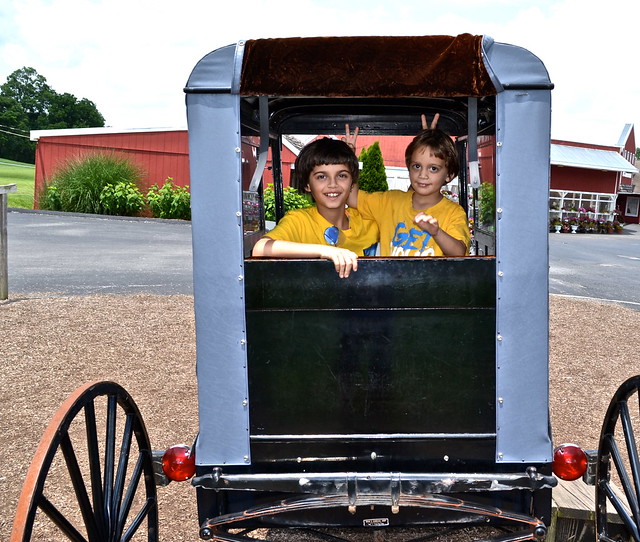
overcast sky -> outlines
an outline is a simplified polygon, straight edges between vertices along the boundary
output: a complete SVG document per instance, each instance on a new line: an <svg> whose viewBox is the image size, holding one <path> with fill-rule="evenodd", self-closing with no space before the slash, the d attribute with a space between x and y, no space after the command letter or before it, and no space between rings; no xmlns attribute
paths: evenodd
<svg viewBox="0 0 640 542"><path fill-rule="evenodd" d="M552 138L615 145L626 123L632 123L640 131L640 79L639 54L640 0L440 0L249 0L229 2L202 0L2 0L0 9L0 85L15 69L34 67L58 93L67 92L93 101L106 120L106 124L115 128L186 127L183 88L193 67L207 52L239 40L277 37L370 35L485 34L499 41L524 47L542 59L556 88L552 93Z"/></svg>

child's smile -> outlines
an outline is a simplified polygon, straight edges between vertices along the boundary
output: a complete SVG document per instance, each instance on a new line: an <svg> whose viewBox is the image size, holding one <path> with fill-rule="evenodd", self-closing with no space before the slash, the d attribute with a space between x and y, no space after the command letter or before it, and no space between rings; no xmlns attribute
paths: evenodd
<svg viewBox="0 0 640 542"><path fill-rule="evenodd" d="M335 208L344 208L350 193L351 187L353 182L351 173L345 164L322 164L324 165L315 166L310 175L307 189L313 197L320 210L322 207Z"/></svg>

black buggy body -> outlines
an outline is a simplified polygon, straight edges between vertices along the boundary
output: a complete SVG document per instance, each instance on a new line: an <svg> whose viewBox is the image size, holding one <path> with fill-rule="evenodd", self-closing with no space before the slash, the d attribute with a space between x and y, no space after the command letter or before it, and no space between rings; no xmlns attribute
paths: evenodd
<svg viewBox="0 0 640 542"><path fill-rule="evenodd" d="M223 540L243 539L234 529L275 526L336 526L373 527L442 524L496 523L514 530L505 540L543 539L550 516L552 447L548 411L548 209L551 84L543 63L528 51L480 36L458 36L253 39L213 51L196 64L185 89L190 143L195 298L200 431L196 446L198 502L202 537ZM263 172L269 157L275 184L278 217L283 216L281 151L284 136L300 134L343 135L346 122L363 134L414 136L420 129L420 114L441 114L438 126L456 138L461 158L460 201L472 218L481 182L496 186L496 221L482 239L477 231L474 256L459 258L362 258L358 271L342 281L329 261L317 260L271 260L251 258L251 247L265 231L262 208Z"/></svg>

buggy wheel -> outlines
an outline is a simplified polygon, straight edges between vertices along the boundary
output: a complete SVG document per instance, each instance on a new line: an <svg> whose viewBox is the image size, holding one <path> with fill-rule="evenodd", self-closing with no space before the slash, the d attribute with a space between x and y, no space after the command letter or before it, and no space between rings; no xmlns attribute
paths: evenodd
<svg viewBox="0 0 640 542"><path fill-rule="evenodd" d="M121 386L112 382L95 382L79 388L61 405L44 433L26 476L14 521L11 542L22 542L39 539L99 542L120 542L132 539L153 542L158 540L158 514L151 448L145 426L135 403Z"/></svg>
<svg viewBox="0 0 640 542"><path fill-rule="evenodd" d="M639 503L640 499L640 466L637 441L635 435L640 427L640 376L636 376L623 383L613 396L604 420L599 443L597 462L596 483L596 527L599 541L622 540L633 540L640 542L639 524L640 520ZM622 524L611 522L610 513L617 513ZM624 493L624 499L615 488L620 487Z"/></svg>

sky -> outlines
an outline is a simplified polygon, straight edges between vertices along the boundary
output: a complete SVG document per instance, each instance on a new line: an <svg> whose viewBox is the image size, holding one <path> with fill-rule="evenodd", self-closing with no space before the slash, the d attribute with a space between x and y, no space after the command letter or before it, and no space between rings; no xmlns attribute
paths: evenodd
<svg viewBox="0 0 640 542"><path fill-rule="evenodd" d="M32 66L57 93L67 93L93 101L106 120L106 125L118 129L170 127L186 128L186 113L183 89L193 67L211 50L246 39L310 36L387 35L454 35L465 33L488 35L497 41L524 47L543 60L552 81L552 138L615 146L626 124L633 124L640 135L640 0L441 0L249 0L230 2L203 0L5 0L0 5L0 85L14 70Z"/></svg>

